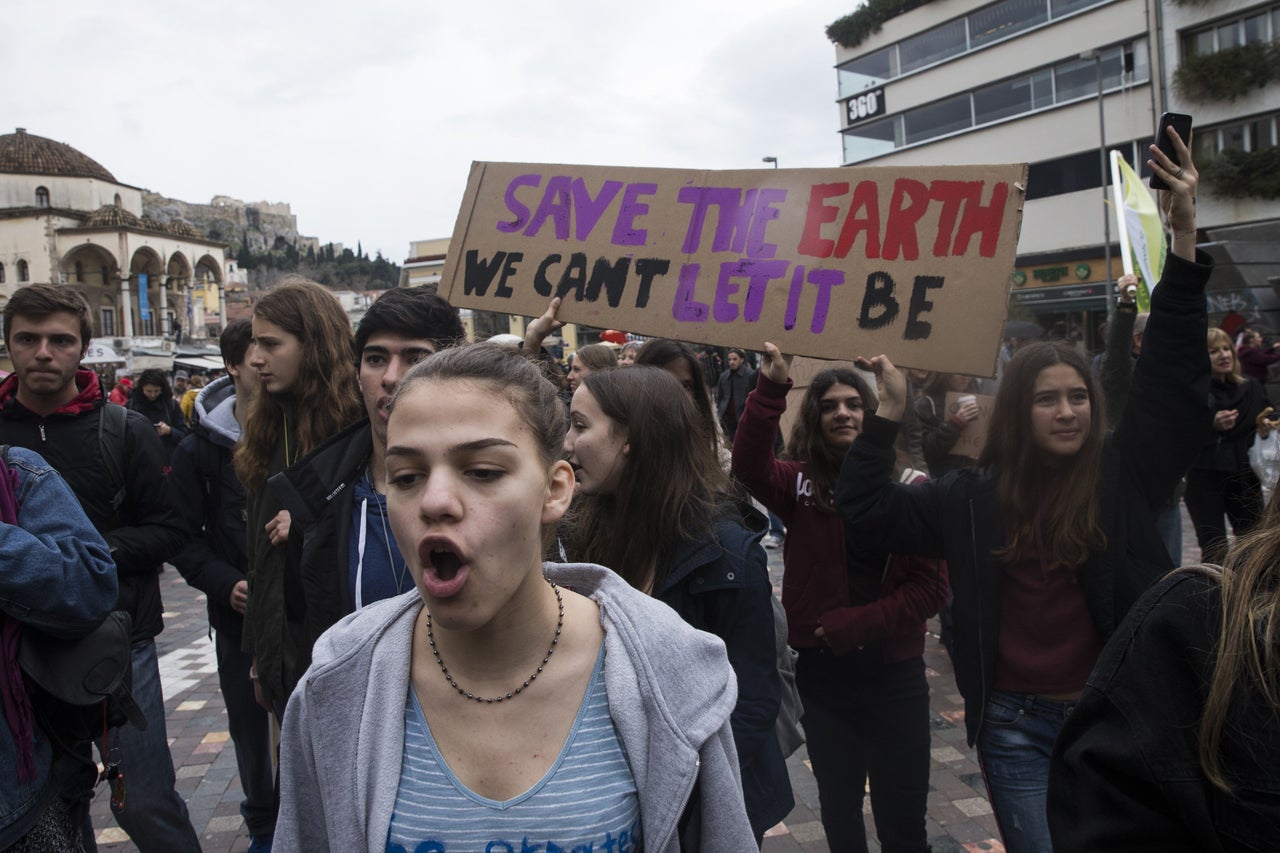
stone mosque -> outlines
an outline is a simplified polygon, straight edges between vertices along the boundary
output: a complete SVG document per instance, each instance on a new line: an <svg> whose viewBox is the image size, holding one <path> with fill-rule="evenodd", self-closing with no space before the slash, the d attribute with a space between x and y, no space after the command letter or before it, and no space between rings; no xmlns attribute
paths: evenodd
<svg viewBox="0 0 1280 853"><path fill-rule="evenodd" d="M227 265L226 245L205 238L191 225L181 221L163 223L143 214L143 189L121 182L102 165L72 146L17 129L14 133L0 136L0 308L17 288L36 282L74 287L84 295L92 310L95 338L115 339L117 347L129 348L135 339L171 340L180 329L203 338L205 294L220 294Z"/></svg>

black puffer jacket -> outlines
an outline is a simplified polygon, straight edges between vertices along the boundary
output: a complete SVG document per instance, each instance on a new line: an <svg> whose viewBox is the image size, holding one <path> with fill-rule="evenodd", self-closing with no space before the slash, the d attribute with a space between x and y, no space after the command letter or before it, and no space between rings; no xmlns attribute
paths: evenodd
<svg viewBox="0 0 1280 853"><path fill-rule="evenodd" d="M126 497L118 513L111 506L116 490L102 456L99 440L99 410L105 403L95 373L80 369L75 380L81 392L69 405L43 419L17 401L17 375L12 375L0 383L0 443L28 448L40 454L61 474L76 495L87 516L108 543L119 574L119 600L116 608L131 613L133 641L148 640L163 631L162 606L158 577L165 561L177 553L184 541L184 528L170 505L164 479L168 471L168 457L152 424L136 412L127 412L121 464Z"/></svg>

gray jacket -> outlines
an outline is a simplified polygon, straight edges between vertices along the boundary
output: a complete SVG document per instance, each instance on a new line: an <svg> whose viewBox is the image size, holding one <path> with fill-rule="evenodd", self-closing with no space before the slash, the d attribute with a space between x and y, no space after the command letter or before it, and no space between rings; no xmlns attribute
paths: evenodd
<svg viewBox="0 0 1280 853"><path fill-rule="evenodd" d="M611 571L595 565L545 564L547 577L592 599L599 605L606 647L605 675L610 711L638 790L647 853L739 853L757 848L745 811L729 717L737 699L736 683L720 638L692 629L668 606L635 590ZM403 749L404 697L408 694L412 631L423 602L416 591L373 605L345 618L319 638L311 665L288 703L280 751L280 809L273 849L277 851L384 851L398 785Z"/></svg>

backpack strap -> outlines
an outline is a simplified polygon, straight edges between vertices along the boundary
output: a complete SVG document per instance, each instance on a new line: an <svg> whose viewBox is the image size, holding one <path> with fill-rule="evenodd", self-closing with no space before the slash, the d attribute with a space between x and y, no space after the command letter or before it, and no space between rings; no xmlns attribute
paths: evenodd
<svg viewBox="0 0 1280 853"><path fill-rule="evenodd" d="M113 488L111 503L112 510L118 515L126 497L126 485L123 466L124 443L127 419L127 410L122 406L105 401L99 410L98 439L100 452Z"/></svg>

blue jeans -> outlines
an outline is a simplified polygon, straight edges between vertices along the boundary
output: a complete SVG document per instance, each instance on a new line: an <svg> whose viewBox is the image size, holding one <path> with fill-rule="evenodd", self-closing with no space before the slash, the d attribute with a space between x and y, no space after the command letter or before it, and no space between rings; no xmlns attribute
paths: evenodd
<svg viewBox="0 0 1280 853"><path fill-rule="evenodd" d="M1053 853L1047 821L1046 800L1050 760L1055 741L1075 705L1071 702L1045 699L1027 694L993 691L989 696L977 745L979 760L1007 853Z"/></svg>
<svg viewBox="0 0 1280 853"><path fill-rule="evenodd" d="M201 850L198 837L190 821L185 801L175 790L175 775L166 733L164 704L154 639L134 643L132 650L132 694L147 721L147 728L144 732L129 724L110 731L109 749L118 749L125 780L124 808L111 807L116 819L141 853L186 853Z"/></svg>

